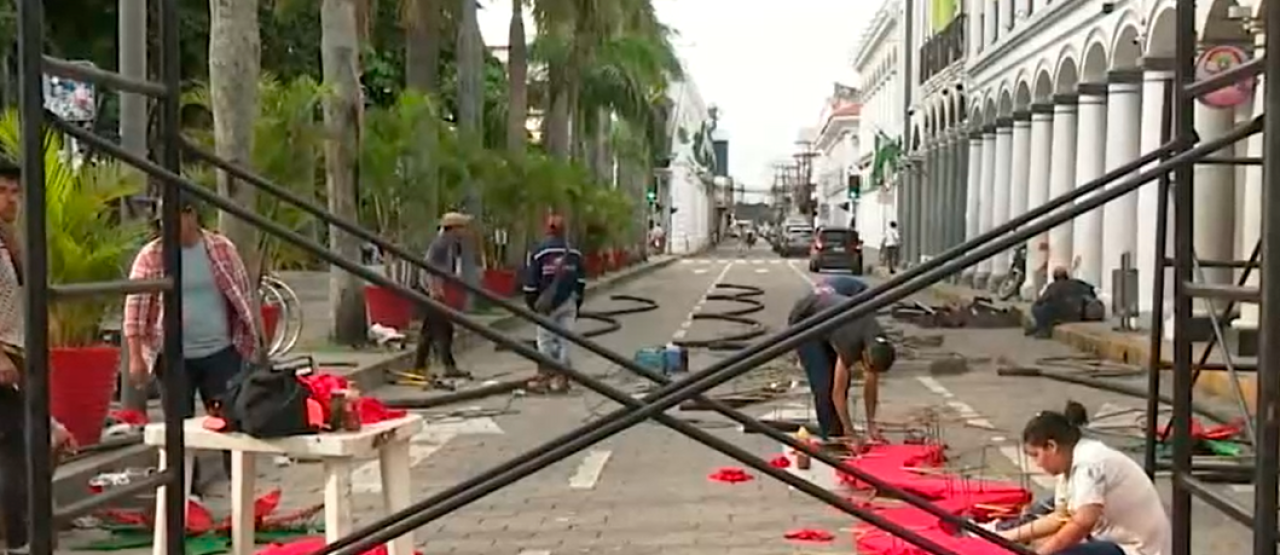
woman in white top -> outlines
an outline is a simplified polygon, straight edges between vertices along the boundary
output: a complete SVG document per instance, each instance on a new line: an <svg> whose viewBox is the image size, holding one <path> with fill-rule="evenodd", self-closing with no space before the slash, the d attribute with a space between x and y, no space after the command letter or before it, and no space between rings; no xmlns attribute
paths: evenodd
<svg viewBox="0 0 1280 555"><path fill-rule="evenodd" d="M1028 543L1035 542L1037 554L1045 555L1167 555L1171 552L1170 524L1157 490L1138 464L1128 456L1096 440L1083 438L1081 428L1087 421L1087 412L1080 403L1069 402L1063 412L1043 411L1027 423L1023 433L1024 450L1045 472L1058 477L1054 512L1001 534L1012 541Z"/></svg>

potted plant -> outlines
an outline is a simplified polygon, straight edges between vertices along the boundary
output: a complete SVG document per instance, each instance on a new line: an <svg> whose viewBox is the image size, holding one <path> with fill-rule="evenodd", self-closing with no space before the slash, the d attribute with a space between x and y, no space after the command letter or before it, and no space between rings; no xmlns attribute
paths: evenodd
<svg viewBox="0 0 1280 555"><path fill-rule="evenodd" d="M119 206L130 196L141 192L142 188L115 163L101 160L76 160L65 148L60 136L51 132L46 134L44 144L47 231L50 280L53 285L121 280L126 274L126 265L146 237L145 222L119 222ZM81 445L91 445L99 442L116 384L120 357L119 348L102 342L102 325L107 316L121 306L118 298L102 297L61 301L48 304L51 414L66 426ZM0 119L0 150L14 160L20 157L20 125L17 113L9 109Z"/></svg>

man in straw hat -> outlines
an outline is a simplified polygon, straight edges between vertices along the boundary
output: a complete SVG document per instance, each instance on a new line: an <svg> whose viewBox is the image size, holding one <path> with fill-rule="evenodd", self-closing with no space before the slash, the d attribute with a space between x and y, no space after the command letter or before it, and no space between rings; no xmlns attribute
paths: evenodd
<svg viewBox="0 0 1280 555"><path fill-rule="evenodd" d="M459 369L453 351L454 325L445 315L424 306L421 333L416 348L414 367L416 373L422 376L430 376L428 365L433 346L437 352L444 369L443 378L469 378L470 374ZM439 232L427 249L426 262L431 266L457 275L464 242L467 237L472 219L469 215L457 212L449 212L440 217ZM419 276L418 286L439 302L445 302L445 279L423 271Z"/></svg>

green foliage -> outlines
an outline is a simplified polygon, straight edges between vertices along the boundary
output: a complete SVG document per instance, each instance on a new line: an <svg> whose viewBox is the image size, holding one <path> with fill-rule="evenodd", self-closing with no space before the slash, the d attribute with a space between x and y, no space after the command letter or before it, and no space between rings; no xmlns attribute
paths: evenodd
<svg viewBox="0 0 1280 555"><path fill-rule="evenodd" d="M421 242L430 236L428 222L433 219L432 213L441 197L450 197L448 193L441 190L432 154L449 139L432 103L426 96L407 92L399 95L391 105L372 107L366 111L359 155L359 165L362 220L374 222L377 233L394 242Z"/></svg>
<svg viewBox="0 0 1280 555"><path fill-rule="evenodd" d="M124 277L127 260L140 246L146 235L145 223L140 222L119 222L118 208L124 200L140 191L126 175L118 163L104 161L80 162L69 156L59 135L49 132L44 137L44 151L47 231L50 279L53 284L69 284L117 280ZM118 305L118 300L110 297L61 301L49 304L50 344L59 347L86 346L99 343L99 325L111 308ZM20 122L16 111L8 110L0 118L0 151L14 160L20 156Z"/></svg>

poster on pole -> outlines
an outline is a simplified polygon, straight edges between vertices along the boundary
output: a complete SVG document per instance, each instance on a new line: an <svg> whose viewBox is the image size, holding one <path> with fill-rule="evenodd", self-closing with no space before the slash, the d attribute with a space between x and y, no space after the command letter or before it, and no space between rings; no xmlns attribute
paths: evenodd
<svg viewBox="0 0 1280 555"><path fill-rule="evenodd" d="M61 118L71 122L86 123L94 121L96 117L96 91L93 84L56 76L45 74L43 78L43 89L46 109ZM78 60L75 64L93 67L92 63Z"/></svg>

